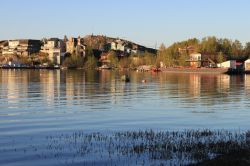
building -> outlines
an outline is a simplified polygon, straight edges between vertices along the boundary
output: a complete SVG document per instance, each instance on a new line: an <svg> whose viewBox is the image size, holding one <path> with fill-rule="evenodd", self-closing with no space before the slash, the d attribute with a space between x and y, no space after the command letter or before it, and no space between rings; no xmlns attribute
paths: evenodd
<svg viewBox="0 0 250 166"><path fill-rule="evenodd" d="M201 67L201 54L199 53L193 53L189 55L189 59L186 61L189 62L191 67Z"/></svg>
<svg viewBox="0 0 250 166"><path fill-rule="evenodd" d="M49 58L50 61L54 63L59 65L61 64L61 60L64 56L66 51L65 42L64 44L63 40L56 38L52 38L48 40L47 40L41 50L41 52L47 54Z"/></svg>
<svg viewBox="0 0 250 166"><path fill-rule="evenodd" d="M3 48L8 46L8 41L0 41L0 55L2 55L2 52Z"/></svg>
<svg viewBox="0 0 250 166"><path fill-rule="evenodd" d="M227 61L217 64L217 67L222 68L230 68L232 63L230 62L232 61Z"/></svg>
<svg viewBox="0 0 250 166"><path fill-rule="evenodd" d="M85 46L84 43L83 39L79 37L77 38L75 38L71 37L66 43L66 52L72 54L70 55L74 54L79 55L85 57L86 44Z"/></svg>
<svg viewBox="0 0 250 166"><path fill-rule="evenodd" d="M24 56L28 56L34 53L38 53L40 51L41 45L41 41L39 40L24 39L22 40L9 40L8 42L8 46L3 47L2 51L2 55L15 55Z"/></svg>
<svg viewBox="0 0 250 166"><path fill-rule="evenodd" d="M144 54L146 51L150 53L154 53L155 55L156 51L157 50L147 48L143 46L137 45L139 44L132 43L128 41L119 39L115 39L117 40L111 42L107 44L106 49L107 51L112 50L117 52L121 52L122 53L118 55L125 56L123 55L138 54Z"/></svg>
<svg viewBox="0 0 250 166"><path fill-rule="evenodd" d="M194 54L196 50L194 46L189 46L182 48L178 48L178 52L181 54L188 54L186 55Z"/></svg>
<svg viewBox="0 0 250 166"><path fill-rule="evenodd" d="M250 72L250 59L247 59L244 63L244 68L246 72Z"/></svg>
<svg viewBox="0 0 250 166"><path fill-rule="evenodd" d="M131 44L125 41L118 39L117 40L112 42L108 43L106 47L108 51L111 50L116 51L124 53L120 55L126 55L131 53L132 49L132 48Z"/></svg>

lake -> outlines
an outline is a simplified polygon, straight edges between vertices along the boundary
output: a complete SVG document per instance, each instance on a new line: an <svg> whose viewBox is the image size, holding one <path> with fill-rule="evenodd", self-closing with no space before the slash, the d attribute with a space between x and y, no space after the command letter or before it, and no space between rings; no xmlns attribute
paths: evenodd
<svg viewBox="0 0 250 166"><path fill-rule="evenodd" d="M0 165L41 165L60 165L64 164L68 165L72 165L72 158L68 158L67 161L55 160L52 156L57 154L48 150L49 141L48 138L51 137L80 131L84 133L109 133L127 131L151 130L158 131L183 131L189 129L208 129L217 130L224 129L232 131L244 131L250 129L249 121L250 117L250 113L249 109L250 105L250 75L236 75L232 76L221 74L205 73L207 74L195 73L149 73L106 71L61 70L0 70ZM127 83L120 81L121 76L125 73L129 75L131 82ZM70 151L66 151L63 155L67 156ZM141 81L146 79L146 84ZM42 155L45 153L49 155Z"/></svg>

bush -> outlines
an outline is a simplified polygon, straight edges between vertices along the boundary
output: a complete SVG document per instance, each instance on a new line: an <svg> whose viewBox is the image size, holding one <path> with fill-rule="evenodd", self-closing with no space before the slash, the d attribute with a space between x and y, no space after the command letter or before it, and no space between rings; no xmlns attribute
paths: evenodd
<svg viewBox="0 0 250 166"><path fill-rule="evenodd" d="M84 67L84 58L80 56L73 55L70 57L68 57L64 60L63 65L64 67L73 68L80 68Z"/></svg>
<svg viewBox="0 0 250 166"><path fill-rule="evenodd" d="M98 67L98 63L97 59L93 56L88 56L86 61L84 65L85 68L94 69L97 67Z"/></svg>

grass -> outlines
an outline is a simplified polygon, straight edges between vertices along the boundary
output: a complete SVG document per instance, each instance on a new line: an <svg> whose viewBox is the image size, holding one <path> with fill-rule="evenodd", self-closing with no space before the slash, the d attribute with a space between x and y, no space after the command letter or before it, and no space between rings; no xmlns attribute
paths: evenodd
<svg viewBox="0 0 250 166"><path fill-rule="evenodd" d="M133 132L129 131L125 132L117 132L109 134L97 133L86 134L82 132L77 132L70 134L65 134L54 136L49 136L46 138L48 143L47 147L48 155L53 154L55 158L61 159L69 158L74 163L81 162L79 163L94 165L102 164L107 165L142 165L146 164L167 165L219 165L234 163L249 164L250 144L250 132L232 132L224 130L217 131L205 130L200 130L172 131L162 131L156 132L152 130L146 131L137 131ZM65 154L69 154L66 157Z"/></svg>

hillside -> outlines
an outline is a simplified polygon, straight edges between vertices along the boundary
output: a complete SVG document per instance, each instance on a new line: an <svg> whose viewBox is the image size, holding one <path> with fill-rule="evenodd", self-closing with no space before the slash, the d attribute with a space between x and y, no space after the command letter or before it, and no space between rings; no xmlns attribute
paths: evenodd
<svg viewBox="0 0 250 166"><path fill-rule="evenodd" d="M109 37L101 35L88 35L83 38L84 40L84 44L94 49L101 50L106 50L107 43L108 44L114 42L118 42L122 43L122 45L129 47L129 48L144 52L148 52L156 54L157 50L156 49L148 48L144 46L140 45L130 41L118 38Z"/></svg>

